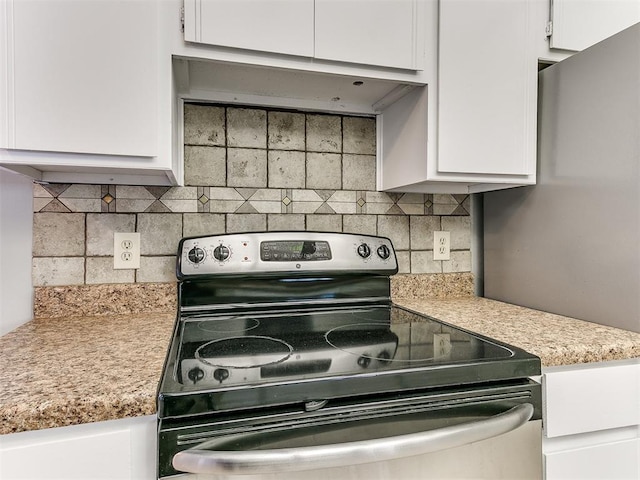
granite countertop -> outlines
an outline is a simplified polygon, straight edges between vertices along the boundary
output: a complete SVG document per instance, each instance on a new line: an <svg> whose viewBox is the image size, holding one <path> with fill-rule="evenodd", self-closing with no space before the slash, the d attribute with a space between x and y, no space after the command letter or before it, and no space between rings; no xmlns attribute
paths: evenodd
<svg viewBox="0 0 640 480"><path fill-rule="evenodd" d="M143 415L155 413L156 389L175 319L175 313L152 313L154 314L87 316L36 319L0 338L0 425L1 434ZM473 331L522 348L541 357L544 366L562 365L640 357L640 334L598 325L476 297L466 297L450 299L396 299L397 304Z"/></svg>

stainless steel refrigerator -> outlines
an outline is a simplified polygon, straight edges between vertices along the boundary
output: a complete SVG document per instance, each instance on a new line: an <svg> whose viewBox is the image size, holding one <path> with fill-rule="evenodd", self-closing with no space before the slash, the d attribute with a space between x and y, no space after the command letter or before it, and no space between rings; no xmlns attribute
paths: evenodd
<svg viewBox="0 0 640 480"><path fill-rule="evenodd" d="M538 162L538 185L484 194L484 293L486 297L602 324L640 332L640 23L542 71L539 81Z"/></svg>

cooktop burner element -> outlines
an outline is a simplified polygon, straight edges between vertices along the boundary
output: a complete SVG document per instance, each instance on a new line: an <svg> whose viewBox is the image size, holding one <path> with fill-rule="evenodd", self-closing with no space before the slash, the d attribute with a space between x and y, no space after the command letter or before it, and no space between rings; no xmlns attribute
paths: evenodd
<svg viewBox="0 0 640 480"><path fill-rule="evenodd" d="M259 320L254 318L245 318L241 320L231 317L233 318L213 319L209 319L198 323L198 328L199 328L207 332L218 333L235 333L237 334L250 331L251 330L258 327L260 324Z"/></svg>
<svg viewBox="0 0 640 480"><path fill-rule="evenodd" d="M236 368L240 369L260 367L282 362L289 358L293 352L292 346L281 340L264 336L239 336L214 340L206 343L197 348L195 352L195 358L205 364L215 367Z"/></svg>

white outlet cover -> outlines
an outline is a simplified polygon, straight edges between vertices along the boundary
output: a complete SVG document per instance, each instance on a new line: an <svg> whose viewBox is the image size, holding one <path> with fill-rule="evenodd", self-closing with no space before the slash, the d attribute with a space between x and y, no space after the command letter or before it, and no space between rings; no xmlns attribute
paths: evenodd
<svg viewBox="0 0 640 480"><path fill-rule="evenodd" d="M140 269L140 232L114 232L114 269Z"/></svg>
<svg viewBox="0 0 640 480"><path fill-rule="evenodd" d="M450 232L446 231L434 231L434 254L433 259L443 261L450 260Z"/></svg>

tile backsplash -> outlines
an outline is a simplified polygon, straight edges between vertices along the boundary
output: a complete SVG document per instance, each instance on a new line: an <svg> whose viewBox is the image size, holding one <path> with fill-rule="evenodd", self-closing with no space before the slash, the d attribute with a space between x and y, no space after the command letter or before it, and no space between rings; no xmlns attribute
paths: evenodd
<svg viewBox="0 0 640 480"><path fill-rule="evenodd" d="M388 236L397 250L401 274L467 272L471 271L471 249L470 200L467 195L385 193L376 191L376 127L374 118L218 105L186 104L184 119L185 187L151 187L114 185L34 184L34 212L33 277L35 286L162 282L175 282L175 254L180 237L193 235L268 230L338 231ZM141 267L137 270L113 270L113 232L141 232ZM433 261L433 231L446 230L451 232L451 261Z"/></svg>

